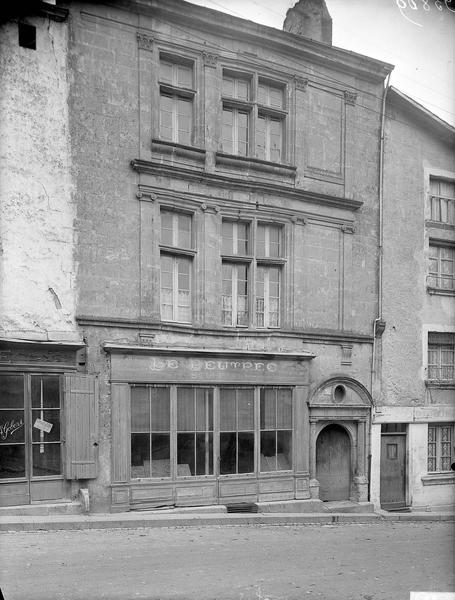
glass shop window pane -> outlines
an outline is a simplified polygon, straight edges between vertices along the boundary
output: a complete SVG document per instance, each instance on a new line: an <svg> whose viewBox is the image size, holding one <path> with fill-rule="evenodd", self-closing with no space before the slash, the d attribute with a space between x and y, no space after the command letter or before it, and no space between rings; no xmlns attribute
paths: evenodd
<svg viewBox="0 0 455 600"><path fill-rule="evenodd" d="M276 391L273 389L266 389L262 388L260 391L260 417L261 429L276 429Z"/></svg>
<svg viewBox="0 0 455 600"><path fill-rule="evenodd" d="M31 381L31 386L32 408L60 408L60 381L58 376L32 376Z"/></svg>
<svg viewBox="0 0 455 600"><path fill-rule="evenodd" d="M233 389L224 388L220 390L220 430L225 431L229 431L236 430L236 407L235 390Z"/></svg>
<svg viewBox="0 0 455 600"><path fill-rule="evenodd" d="M277 392L277 429L292 429L292 397L291 390L279 389Z"/></svg>
<svg viewBox="0 0 455 600"><path fill-rule="evenodd" d="M236 468L237 466L236 462L237 450L237 434L234 432L230 433L220 433L220 474L232 474L237 472Z"/></svg>
<svg viewBox="0 0 455 600"><path fill-rule="evenodd" d="M24 381L22 375L0 375L0 408L23 408L24 404Z"/></svg>
<svg viewBox="0 0 455 600"><path fill-rule="evenodd" d="M261 471L276 471L276 431L261 431L260 442L260 447Z"/></svg>
<svg viewBox="0 0 455 600"><path fill-rule="evenodd" d="M292 431L277 431L277 470L287 470L292 468Z"/></svg>
<svg viewBox="0 0 455 600"><path fill-rule="evenodd" d="M206 475L213 474L213 433L197 433L196 436L196 475Z"/></svg>
<svg viewBox="0 0 455 600"><path fill-rule="evenodd" d="M150 469L150 433L131 433L131 478L146 478L151 476Z"/></svg>
<svg viewBox="0 0 455 600"><path fill-rule="evenodd" d="M23 410L0 410L0 444L24 443L25 439L24 412ZM3 452L3 445L0 452Z"/></svg>
<svg viewBox="0 0 455 600"><path fill-rule="evenodd" d="M131 387L131 428L132 432L150 432L150 399L149 388L143 387Z"/></svg>
<svg viewBox="0 0 455 600"><path fill-rule="evenodd" d="M196 474L195 469L195 438L194 433L177 433L177 452L178 476L193 476Z"/></svg>
<svg viewBox="0 0 455 600"><path fill-rule="evenodd" d="M254 432L240 432L238 435L238 473L247 473L254 472Z"/></svg>
<svg viewBox="0 0 455 600"><path fill-rule="evenodd" d="M196 431L209 431L213 430L213 391L210 389L196 389Z"/></svg>
<svg viewBox="0 0 455 600"><path fill-rule="evenodd" d="M252 430L254 427L254 397L253 390L243 390L239 389L238 392L238 431Z"/></svg>
<svg viewBox="0 0 455 600"><path fill-rule="evenodd" d="M2 445L0 453L0 479L19 478L24 478L26 473L25 468L25 445L21 444L16 445Z"/></svg>
<svg viewBox="0 0 455 600"><path fill-rule="evenodd" d="M151 435L152 441L152 453L151 476L154 477L169 477L171 473L170 458L170 438L169 434L158 434L154 433Z"/></svg>
<svg viewBox="0 0 455 600"><path fill-rule="evenodd" d="M151 411L151 431L169 431L170 427L170 392L169 388L156 388L152 390Z"/></svg>
<svg viewBox="0 0 455 600"><path fill-rule="evenodd" d="M177 429L180 431L195 431L195 418L193 389L189 388L178 388L177 393Z"/></svg>
<svg viewBox="0 0 455 600"><path fill-rule="evenodd" d="M33 445L33 476L38 477L44 476L61 475L61 454L60 449L61 447L59 443L38 443Z"/></svg>
<svg viewBox="0 0 455 600"><path fill-rule="evenodd" d="M34 409L32 412L32 438L34 442L49 442L60 441L60 410L38 410ZM44 420L52 425L52 430L48 433L39 429L34 426L36 419Z"/></svg>

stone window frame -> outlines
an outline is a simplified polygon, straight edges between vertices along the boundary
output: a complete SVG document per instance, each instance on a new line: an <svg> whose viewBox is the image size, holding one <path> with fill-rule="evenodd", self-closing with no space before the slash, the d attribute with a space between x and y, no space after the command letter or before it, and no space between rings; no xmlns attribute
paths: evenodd
<svg viewBox="0 0 455 600"><path fill-rule="evenodd" d="M286 287L287 243L288 232L286 222L272 220L262 217L233 216L223 212L221 216L221 224L228 222L236 223L241 222L247 224L248 238L247 253L241 254L231 253L224 253L221 246L220 251L220 257L223 271L223 264L242 265L247 268L247 288L248 292L247 305L247 324L234 323L234 314L230 325L225 323L221 312L221 326L229 328L245 328L263 331L268 330L278 330L283 328ZM257 289L257 273L259 268L279 268L279 294L278 325L270 325L267 318L263 326L257 325L257 311L256 307ZM260 256L257 250L257 233L258 227L268 227L279 227L280 233L280 255L275 257L266 255Z"/></svg>

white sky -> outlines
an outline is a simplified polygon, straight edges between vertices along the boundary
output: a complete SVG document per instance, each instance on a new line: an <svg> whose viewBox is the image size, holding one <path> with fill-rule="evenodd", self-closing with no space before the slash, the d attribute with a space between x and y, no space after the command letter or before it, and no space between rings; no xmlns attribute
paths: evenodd
<svg viewBox="0 0 455 600"><path fill-rule="evenodd" d="M333 45L376 58L396 65L391 77L391 84L399 89L451 124L455 125L455 2L453 8L447 0L325 0L333 21ZM269 26L281 29L287 9L294 5L297 0L189 0L190 2Z"/></svg>

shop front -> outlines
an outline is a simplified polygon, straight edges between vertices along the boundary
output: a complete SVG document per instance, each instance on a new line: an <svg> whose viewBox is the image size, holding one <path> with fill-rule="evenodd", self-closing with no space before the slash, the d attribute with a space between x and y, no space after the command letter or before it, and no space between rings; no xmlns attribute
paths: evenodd
<svg viewBox="0 0 455 600"><path fill-rule="evenodd" d="M60 501L77 495L79 484L76 480L84 480L96 477L97 467L96 439L97 431L97 411L96 378L77 373L76 351L83 346L79 343L8 342L0 340L0 506L16 506L45 501L49 502Z"/></svg>
<svg viewBox="0 0 455 600"><path fill-rule="evenodd" d="M244 351L150 348L105 344L103 349L111 354L112 448L112 511L149 507L245 503L309 498L308 452L304 448L308 437L308 410L306 405L309 376L309 362L314 356L308 353L275 353Z"/></svg>

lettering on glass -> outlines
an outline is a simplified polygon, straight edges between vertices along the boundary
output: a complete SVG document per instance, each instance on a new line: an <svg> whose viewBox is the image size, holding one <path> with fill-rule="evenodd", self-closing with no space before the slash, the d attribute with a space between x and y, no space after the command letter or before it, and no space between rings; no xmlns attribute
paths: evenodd
<svg viewBox="0 0 455 600"><path fill-rule="evenodd" d="M12 419L0 424L0 440L5 441L8 437L12 437L14 433L22 427L23 427L24 423L22 419L16 420Z"/></svg>

